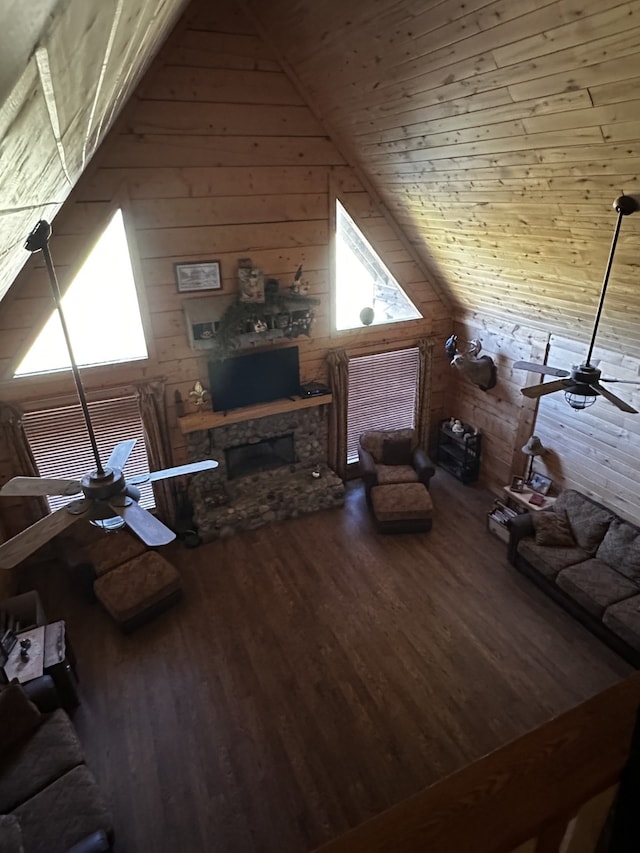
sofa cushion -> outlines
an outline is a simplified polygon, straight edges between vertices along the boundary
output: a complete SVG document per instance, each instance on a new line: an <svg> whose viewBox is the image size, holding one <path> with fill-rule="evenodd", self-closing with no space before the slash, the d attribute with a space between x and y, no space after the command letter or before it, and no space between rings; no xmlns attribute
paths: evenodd
<svg viewBox="0 0 640 853"><path fill-rule="evenodd" d="M556 580L557 584L577 602L596 617L600 618L608 606L629 597L633 596L640 591L638 587L627 578L621 575L601 560L595 559L590 559L580 563L566 568L560 572Z"/></svg>
<svg viewBox="0 0 640 853"><path fill-rule="evenodd" d="M22 834L20 825L18 819L12 815L0 815L0 853L25 853L24 847L22 841Z"/></svg>
<svg viewBox="0 0 640 853"><path fill-rule="evenodd" d="M82 749L70 719L63 710L59 709L50 715L44 716L42 723L27 740L17 745L0 759L0 812L12 811L16 806L40 791L55 778L83 761Z"/></svg>
<svg viewBox="0 0 640 853"><path fill-rule="evenodd" d="M412 429L400 429L396 430L368 430L362 433L360 439L360 443L363 448L370 453L376 463L384 463L383 454L384 443L389 440L399 442L409 440L412 448L415 437L415 431Z"/></svg>
<svg viewBox="0 0 640 853"><path fill-rule="evenodd" d="M545 546L571 548L576 545L567 516L561 512L532 512L532 522L535 533L535 540L537 545Z"/></svg>
<svg viewBox="0 0 640 853"><path fill-rule="evenodd" d="M0 756L2 756L41 724L42 716L37 707L29 699L20 685L17 681L9 684L0 691Z"/></svg>
<svg viewBox="0 0 640 853"><path fill-rule="evenodd" d="M398 483L405 483L418 482L418 473L411 465L383 465L381 464L376 466L377 480L378 485Z"/></svg>
<svg viewBox="0 0 640 853"><path fill-rule="evenodd" d="M640 652L640 594L613 604L606 609L602 622L630 646Z"/></svg>
<svg viewBox="0 0 640 853"><path fill-rule="evenodd" d="M577 545L593 555L604 538L610 524L615 517L613 513L595 504L587 498L574 490L566 490L557 498L554 508L556 512L564 511L568 518Z"/></svg>
<svg viewBox="0 0 640 853"><path fill-rule="evenodd" d="M555 579L559 572L566 567L583 561L589 558L589 554L584 550L576 546L570 547L551 547L538 545L533 537L524 537L518 544L518 553L534 568L549 579Z"/></svg>
<svg viewBox="0 0 640 853"><path fill-rule="evenodd" d="M411 465L412 441L411 436L399 438L395 437L390 437L383 440L382 453L382 464L387 465Z"/></svg>
<svg viewBox="0 0 640 853"><path fill-rule="evenodd" d="M104 800L92 774L85 765L80 765L65 773L28 801L14 810L14 814L20 822L26 850L30 853L66 853L71 846L97 830L102 829L110 836L113 832L111 819Z"/></svg>
<svg viewBox="0 0 640 853"><path fill-rule="evenodd" d="M630 543L618 568L621 573L640 584L640 535Z"/></svg>
<svg viewBox="0 0 640 853"><path fill-rule="evenodd" d="M618 518L613 519L596 553L596 557L619 571L631 546L638 535L638 528ZM640 558L640 549L638 549L638 558Z"/></svg>

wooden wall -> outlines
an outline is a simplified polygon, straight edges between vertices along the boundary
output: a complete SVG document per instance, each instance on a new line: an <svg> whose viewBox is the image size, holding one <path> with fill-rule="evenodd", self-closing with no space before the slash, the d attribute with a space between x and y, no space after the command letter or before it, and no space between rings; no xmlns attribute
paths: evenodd
<svg viewBox="0 0 640 853"><path fill-rule="evenodd" d="M174 262L219 259L223 281L220 297L236 292L237 259L247 257L286 288L300 263L310 286L310 295L321 299L311 339L299 338L302 380L326 379L325 359L328 349L341 346L353 352L405 345L428 333L444 341L451 329L451 311L428 281L409 248L370 197L271 53L240 12L199 0L191 6L55 221L51 249L63 288L115 204L122 204L134 254L151 349L149 362L83 371L89 389L99 390L147 377L165 376L175 463L184 462L185 442L177 427L173 402L176 389L186 401L196 378L207 384L206 354L189 349L182 307L187 296L176 293ZM331 330L330 207L333 194L337 192L424 316L423 320L340 333ZM51 310L50 294L41 256L33 257L0 306L0 394L3 399L27 404L73 392L69 375L12 380L13 370ZM437 346L439 367L435 372L434 420L444 411L444 352ZM113 316L88 318L88 322L109 322L118 334L118 307L114 306ZM5 481L13 472L6 453L0 455L0 478ZM18 506L10 506L8 529L22 526Z"/></svg>

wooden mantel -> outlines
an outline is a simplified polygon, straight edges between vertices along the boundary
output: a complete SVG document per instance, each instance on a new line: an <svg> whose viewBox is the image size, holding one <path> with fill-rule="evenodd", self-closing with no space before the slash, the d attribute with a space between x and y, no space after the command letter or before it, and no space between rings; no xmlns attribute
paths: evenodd
<svg viewBox="0 0 640 853"><path fill-rule="evenodd" d="M333 400L331 393L312 397L279 399L268 403L221 412L206 411L188 415L178 418L178 422L181 433L185 435L193 432L215 428L245 421L298 410L330 404Z"/></svg>

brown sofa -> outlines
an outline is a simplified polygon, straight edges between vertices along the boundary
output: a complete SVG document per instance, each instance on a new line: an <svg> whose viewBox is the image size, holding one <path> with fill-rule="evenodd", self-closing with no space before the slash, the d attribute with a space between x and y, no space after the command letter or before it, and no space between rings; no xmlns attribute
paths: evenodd
<svg viewBox="0 0 640 853"><path fill-rule="evenodd" d="M640 668L640 528L620 518L611 510L574 490L567 490L561 494L551 508L518 516L509 522L510 533L508 555L510 562L618 653L635 666Z"/></svg>
<svg viewBox="0 0 640 853"><path fill-rule="evenodd" d="M0 689L0 849L5 853L105 853L110 850L113 832L111 819L103 798L92 774L85 764L81 746L69 717L62 709L43 714L16 681ZM43 703L49 706L50 698L46 698Z"/></svg>

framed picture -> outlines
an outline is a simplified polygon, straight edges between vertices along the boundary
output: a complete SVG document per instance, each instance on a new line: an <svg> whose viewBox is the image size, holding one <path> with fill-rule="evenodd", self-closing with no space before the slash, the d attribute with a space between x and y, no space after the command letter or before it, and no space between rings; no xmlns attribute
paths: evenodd
<svg viewBox="0 0 640 853"><path fill-rule="evenodd" d="M514 476L510 485L511 491L520 493L523 492L524 486L524 482L523 478L518 476Z"/></svg>
<svg viewBox="0 0 640 853"><path fill-rule="evenodd" d="M178 291L182 293L207 290L221 289L220 264L218 261L209 261L207 262L185 263L180 263L174 264Z"/></svg>
<svg viewBox="0 0 640 853"><path fill-rule="evenodd" d="M539 473L533 473L529 482L529 485L532 490L542 495L547 495L552 484L551 479Z"/></svg>

